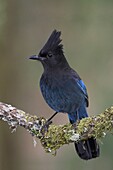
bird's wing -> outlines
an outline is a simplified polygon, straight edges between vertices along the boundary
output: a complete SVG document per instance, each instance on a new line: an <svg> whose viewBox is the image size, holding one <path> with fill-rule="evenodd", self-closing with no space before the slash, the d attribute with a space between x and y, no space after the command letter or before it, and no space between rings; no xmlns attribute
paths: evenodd
<svg viewBox="0 0 113 170"><path fill-rule="evenodd" d="M86 87L84 83L79 76L76 71L71 68L71 74L72 76L71 77L78 86L78 87L84 95L84 96L86 100L86 106L88 107L89 106L88 95Z"/></svg>
<svg viewBox="0 0 113 170"><path fill-rule="evenodd" d="M86 87L84 83L81 79L77 79L76 83L77 81L77 83L84 95L86 100L86 105L88 108L89 105L88 96Z"/></svg>

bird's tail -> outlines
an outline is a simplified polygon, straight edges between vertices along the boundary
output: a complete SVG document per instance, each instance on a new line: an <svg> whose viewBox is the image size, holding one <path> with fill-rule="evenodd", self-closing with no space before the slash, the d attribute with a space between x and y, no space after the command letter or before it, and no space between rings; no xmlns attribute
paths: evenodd
<svg viewBox="0 0 113 170"><path fill-rule="evenodd" d="M100 150L99 145L96 140L97 139L95 139L92 137L88 139L83 141L79 141L75 143L73 144L75 144L75 148L77 153L81 159L87 160L92 159L98 157L99 157L100 153ZM84 114L80 112L81 110L78 110L78 113L77 112L73 114L68 114L69 119L72 124L76 122L77 118L77 116L80 120L81 119L85 117L89 117L88 116L86 109L84 107ZM82 109L83 112L83 107ZM78 114L78 116L76 115Z"/></svg>
<svg viewBox="0 0 113 170"><path fill-rule="evenodd" d="M84 141L80 141L77 143L75 143L75 148L77 153L81 159L87 160L92 159L98 157L99 157L100 153L100 151L98 143L96 142L96 138L95 140L92 136L92 138L88 138L90 139Z"/></svg>

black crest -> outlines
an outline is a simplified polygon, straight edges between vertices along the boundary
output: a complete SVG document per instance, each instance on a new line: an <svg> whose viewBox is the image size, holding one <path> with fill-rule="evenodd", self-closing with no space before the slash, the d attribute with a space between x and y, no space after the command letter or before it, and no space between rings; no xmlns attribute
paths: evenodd
<svg viewBox="0 0 113 170"><path fill-rule="evenodd" d="M61 54L62 52L63 54L63 46L64 45L60 44L62 40L60 39L61 33L62 32L54 30L47 41L43 48L41 49L40 54L41 55L42 55L46 54L51 51L52 52L56 52Z"/></svg>

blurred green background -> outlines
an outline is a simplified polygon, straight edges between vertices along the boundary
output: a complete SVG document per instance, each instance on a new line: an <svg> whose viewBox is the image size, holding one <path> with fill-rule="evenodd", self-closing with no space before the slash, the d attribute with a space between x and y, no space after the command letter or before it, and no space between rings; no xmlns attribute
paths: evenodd
<svg viewBox="0 0 113 170"><path fill-rule="evenodd" d="M41 95L39 87L39 80L43 70L41 64L39 63L28 60L29 56L38 52L44 44L50 34L55 28L62 31L62 36L65 54L71 66L77 70L87 86L90 100L90 106L88 110L90 115L101 113L106 108L112 105L113 101L113 20L113 0L78 0L47 0L49 1L41 0L0 0L0 101L9 103L19 108L31 113L48 118L53 112L44 101ZM3 122L0 122L0 170L23 170L46 170L44 169L55 170L69 170L73 169L86 170L92 170L96 169L103 170L113 170L113 136L109 135L100 142L101 150L101 154L100 158L93 160L87 162L79 159L75 152L73 145L65 146L60 149L55 157L50 154L45 153L42 147L38 141L35 149L33 145L33 140L30 134L29 134L22 128L18 128L16 132L12 134L7 124ZM55 117L53 122L57 124L68 123L67 115L61 114Z"/></svg>

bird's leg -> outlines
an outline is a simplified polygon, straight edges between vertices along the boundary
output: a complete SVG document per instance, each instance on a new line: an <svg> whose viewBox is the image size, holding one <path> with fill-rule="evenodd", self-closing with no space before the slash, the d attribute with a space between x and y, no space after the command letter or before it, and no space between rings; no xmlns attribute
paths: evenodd
<svg viewBox="0 0 113 170"><path fill-rule="evenodd" d="M55 115L59 112L56 112L46 121L49 122L51 121L54 116L55 118Z"/></svg>
<svg viewBox="0 0 113 170"><path fill-rule="evenodd" d="M51 121L54 116L55 118L55 115L59 112L55 112L45 123L42 127L41 130L42 132L46 132L47 131L49 126L49 125L53 122Z"/></svg>
<svg viewBox="0 0 113 170"><path fill-rule="evenodd" d="M80 122L78 110L76 112L76 121L77 122L73 123L73 127L76 129L77 128L77 124Z"/></svg>
<svg viewBox="0 0 113 170"><path fill-rule="evenodd" d="M79 116L78 109L76 113L76 119L78 123L80 121Z"/></svg>

